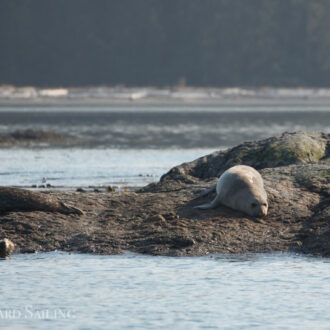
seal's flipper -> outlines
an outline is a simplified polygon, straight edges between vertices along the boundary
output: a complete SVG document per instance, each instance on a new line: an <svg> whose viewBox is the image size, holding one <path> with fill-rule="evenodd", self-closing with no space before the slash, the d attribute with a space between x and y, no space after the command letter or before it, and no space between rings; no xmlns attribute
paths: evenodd
<svg viewBox="0 0 330 330"><path fill-rule="evenodd" d="M220 198L218 194L213 200L211 203L208 203L196 206L193 208L204 209L211 209L216 207L216 206L220 204Z"/></svg>
<svg viewBox="0 0 330 330"><path fill-rule="evenodd" d="M207 204L197 205L199 206L194 206L195 209L211 209L212 207L212 203L205 203Z"/></svg>
<svg viewBox="0 0 330 330"><path fill-rule="evenodd" d="M207 195L215 191L216 191L216 184L213 185L207 189L203 191L200 195L200 197L206 196Z"/></svg>

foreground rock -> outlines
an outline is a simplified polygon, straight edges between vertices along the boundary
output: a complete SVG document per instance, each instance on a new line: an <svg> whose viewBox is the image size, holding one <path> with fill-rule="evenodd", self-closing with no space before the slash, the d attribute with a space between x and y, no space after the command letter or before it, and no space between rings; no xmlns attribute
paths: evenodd
<svg viewBox="0 0 330 330"><path fill-rule="evenodd" d="M56 213L58 212L12 210L0 216L0 236L9 238L15 242L18 252L51 251L55 249L88 253L113 254L129 251L159 255L183 256L190 255L202 255L210 253L245 253L279 251L288 251L308 253L330 257L330 134L308 134L297 132L255 142L249 142L228 150L214 153L189 163L183 164L172 169L156 184L152 184L136 192L110 193L46 192L39 195L73 205L84 211L84 215ZM263 177L269 200L268 216L264 219L257 219L222 206L209 210L199 210L192 207L213 199L213 195L198 197L200 192L216 181L218 176L228 168L237 164L245 164L258 168Z"/></svg>

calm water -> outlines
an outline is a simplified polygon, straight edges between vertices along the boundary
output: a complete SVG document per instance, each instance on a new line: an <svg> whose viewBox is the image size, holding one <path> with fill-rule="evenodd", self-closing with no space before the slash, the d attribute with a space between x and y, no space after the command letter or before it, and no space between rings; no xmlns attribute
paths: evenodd
<svg viewBox="0 0 330 330"><path fill-rule="evenodd" d="M142 186L154 181L158 181L161 175L174 166L197 158L213 151L213 149L189 149L185 150L173 149L156 150L152 149L127 149L123 150L117 149L66 149L0 149L1 168L0 173L0 185L9 185L27 187L33 185L50 184L54 187L69 189L73 187L105 186L110 185L120 188L128 186Z"/></svg>
<svg viewBox="0 0 330 330"><path fill-rule="evenodd" d="M138 255L102 256L67 254L56 252L47 254L16 255L10 260L0 260L0 328L7 329L106 329L191 329L210 328L233 329L330 329L330 289L329 260L285 254L269 254L191 258L150 257ZM34 184L48 183L59 188L115 184L119 186L139 186L154 181L173 166L196 158L215 150L233 146L246 140L264 138L287 131L301 130L330 132L330 109L324 106L252 107L139 107L0 107L0 133L23 129L49 130L84 139L86 144L61 148L0 149L0 185L30 186Z"/></svg>
<svg viewBox="0 0 330 330"><path fill-rule="evenodd" d="M330 321L330 262L326 259L319 259L287 254L269 254L188 258L151 257L131 254L115 256L102 256L67 254L55 252L46 254L14 255L11 260L0 261L0 272L1 280L0 327L6 329L57 329L61 328L78 329L189 329L211 328L232 329L254 328L267 329L329 329Z"/></svg>
<svg viewBox="0 0 330 330"><path fill-rule="evenodd" d="M194 148L215 148L232 146L247 140L251 140L268 137L287 131L305 130L312 131L325 131L330 132L330 107L324 106L253 106L217 106L179 106L135 106L92 107L0 107L0 132L29 128L55 131L64 134L87 139L84 147L113 148L117 149L130 148L153 149L175 148L179 149Z"/></svg>
<svg viewBox="0 0 330 330"><path fill-rule="evenodd" d="M83 139L85 144L58 149L52 149L48 147L27 149L0 149L1 166L0 171L0 185L29 186L42 183L44 177L48 183L58 187L92 186L99 185L139 186L158 180L161 175L177 164L192 160L216 150L234 146L244 141L264 138L287 131L305 130L330 132L330 108L322 105L308 106L203 106L134 106L90 107L86 106L76 107L0 107L0 133L23 129L48 130Z"/></svg>

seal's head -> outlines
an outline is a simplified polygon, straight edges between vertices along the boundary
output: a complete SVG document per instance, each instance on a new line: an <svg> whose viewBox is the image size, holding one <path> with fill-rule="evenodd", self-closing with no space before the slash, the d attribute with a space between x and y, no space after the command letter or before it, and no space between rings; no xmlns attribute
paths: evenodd
<svg viewBox="0 0 330 330"><path fill-rule="evenodd" d="M248 212L246 212L252 216L259 217L264 217L267 215L268 209L268 205L267 198L261 197L260 198L256 197L249 201L248 208Z"/></svg>

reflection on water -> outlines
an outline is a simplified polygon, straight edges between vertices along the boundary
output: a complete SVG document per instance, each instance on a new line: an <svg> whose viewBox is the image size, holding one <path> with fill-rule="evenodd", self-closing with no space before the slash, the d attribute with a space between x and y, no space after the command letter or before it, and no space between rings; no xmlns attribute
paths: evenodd
<svg viewBox="0 0 330 330"><path fill-rule="evenodd" d="M329 262L325 259L320 259L288 254L258 254L253 255L173 258L174 257L155 257L130 254L110 256L80 255L55 252L54 253L26 255L14 255L12 259L0 262L1 294L0 314L1 326L6 328L15 327L56 329L63 327L71 329L84 328L134 328L153 329L222 328L301 329L314 329L327 328L329 324L330 290ZM8 311L16 312L16 317L9 318Z"/></svg>

